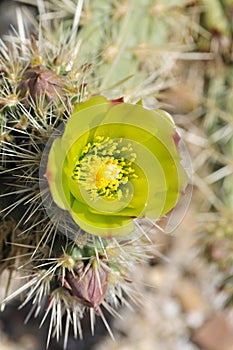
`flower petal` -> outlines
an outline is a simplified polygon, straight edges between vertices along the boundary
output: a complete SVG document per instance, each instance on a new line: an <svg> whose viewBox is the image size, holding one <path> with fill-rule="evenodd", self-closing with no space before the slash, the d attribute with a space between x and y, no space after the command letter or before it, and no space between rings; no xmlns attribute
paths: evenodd
<svg viewBox="0 0 233 350"><path fill-rule="evenodd" d="M132 218L119 216L105 215L97 214L90 211L87 205L81 203L75 200L73 204L71 214L75 222L84 230L94 235L98 235L106 237L117 236L123 236L132 232L134 227L133 225Z"/></svg>
<svg viewBox="0 0 233 350"><path fill-rule="evenodd" d="M68 189L65 183L67 178L63 176L63 164L65 159L65 155L61 146L61 139L57 137L54 141L50 150L48 161L47 170L45 176L47 179L53 199L56 204L62 209L66 209L69 208L69 204L66 199L69 198L69 194Z"/></svg>
<svg viewBox="0 0 233 350"><path fill-rule="evenodd" d="M77 105L67 124L62 138L54 141L50 152L46 176L47 176L51 192L55 202L60 208L68 210L76 223L84 230L94 235L98 234L103 236L116 235L125 235L133 231L133 218L147 216L153 219L158 219L172 209L179 199L181 190L185 188L187 181L187 176L181 164L181 160L175 138L176 132L173 120L170 115L161 110L153 111L143 108L140 104L134 105L126 103L113 104L102 96L98 96ZM111 140L116 145L127 150L123 159L132 164L133 170L129 174L135 175L126 177L117 189L121 195L111 198L93 197L90 186L82 187L79 178L75 178L73 173L78 161L87 155L83 150L93 144L98 137ZM93 177L98 172L92 172L92 162L91 164L91 173ZM98 167L102 164L100 160ZM83 178L86 179L86 172Z"/></svg>

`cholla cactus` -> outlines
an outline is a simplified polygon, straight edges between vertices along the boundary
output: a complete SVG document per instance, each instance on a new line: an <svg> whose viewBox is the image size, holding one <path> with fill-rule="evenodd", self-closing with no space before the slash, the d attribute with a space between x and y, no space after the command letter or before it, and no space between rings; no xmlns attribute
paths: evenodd
<svg viewBox="0 0 233 350"><path fill-rule="evenodd" d="M232 262L229 256L232 251L231 220L232 204L232 70L230 65L232 58L232 0L166 1L160 1L138 0L136 7L132 1L97 1L84 2L84 10L81 16L81 31L86 38L93 38L91 46L86 45L86 56L92 50L96 52L102 63L97 70L99 77L103 76L100 86L106 90L109 86L114 86L113 97L121 90L127 101L134 101L143 90L145 95L154 96L163 106L165 101L173 106L165 106L180 114L187 114L187 118L181 119L187 129L187 141L191 139L190 129L194 130L193 141L202 144L203 152L199 151L194 163L196 170L195 183L202 199L201 210L209 213L202 229L205 233L204 246L209 258L218 264L223 271L227 281L231 283L232 279ZM72 16L75 2L71 2L69 7L64 10L64 1L56 2L57 10L61 16L66 16L67 24ZM115 88L118 79L127 77L127 72L137 72L136 77L125 81ZM140 34L135 36L140 16L143 12L145 18L140 21ZM199 131L188 121L198 119L202 122L198 123ZM232 291L229 287L229 297L232 298ZM219 245L221 249L216 252L216 245ZM106 26L101 25L105 20ZM170 76L176 77L173 81ZM196 54L191 51L198 50ZM201 138L197 140L200 132ZM151 82L155 83L152 88ZM156 72L154 76L151 72Z"/></svg>
<svg viewBox="0 0 233 350"><path fill-rule="evenodd" d="M232 141L233 137L232 120L232 95L233 79L231 63L232 55L232 25L231 21L232 1L218 0L211 1L207 0L200 0L201 8L203 13L201 25L207 31L205 38L201 38L197 41L200 50L212 53L212 58L206 65L202 64L200 71L202 70L204 87L203 93L204 97L201 101L204 111L201 121L202 136L206 138L203 144L203 149L199 154L196 160L198 176L196 178L196 184L200 187L202 192L207 200L202 201L203 205L202 210L205 214L200 216L201 220L201 249L208 261L217 265L222 273L223 279L221 288L225 290L229 300L232 301L232 253L233 249L232 230L232 211L233 207L232 194Z"/></svg>
<svg viewBox="0 0 233 350"><path fill-rule="evenodd" d="M95 73L98 77L97 88L106 96L113 98L124 96L127 102L134 102L143 97L156 98L156 106L162 105L161 101L163 96L162 92L169 87L176 85L175 72L177 59L185 60L189 58L190 51L195 48L194 38L198 36L200 29L198 25L200 10L191 0L166 1L140 0L134 1L130 0L110 1L95 0L93 1L84 1L83 10L80 19L80 34L83 38L85 43L80 46L82 58L93 57L98 58L98 63L95 67ZM56 19L65 18L66 27L71 26L77 2L76 0L70 1L68 5L64 0L52 1L47 3L47 10L52 18Z"/></svg>
<svg viewBox="0 0 233 350"><path fill-rule="evenodd" d="M126 103L127 97L120 97L126 86L112 92L103 75L110 70L115 76L108 79L116 87L120 86L115 74L116 70L125 73L128 69L115 66L116 61L107 59L108 65L96 65L93 60L96 52L89 58L84 28L78 31L79 18L83 19L86 11L81 15L83 1L78 1L72 26L65 22L65 31L55 20L50 23L44 21L43 2L39 1L43 28L37 36L25 37L23 21L19 23L21 37L11 37L11 43L1 42L1 94L0 98L1 126L1 243L1 271L8 269L10 271L20 269L25 276L25 283L15 292L8 296L8 288L2 306L21 293L25 297L22 306L31 301L33 305L28 317L45 312L41 324L50 316L50 322L47 346L52 336L58 339L64 332L64 346L66 348L70 324L73 328L74 335L82 337L81 320L86 310L90 312L91 328L94 333L95 315L100 315L112 337L112 332L101 309L105 308L113 315L117 314L116 308L130 300L137 302L138 298L133 279L135 264L148 260L152 248L148 234L158 226L158 220L164 215L171 211L181 197L187 183L187 175L180 157L180 140L171 117L164 111L149 111L138 98L138 90L132 99L137 100L137 104ZM50 26L56 26L56 32L51 36ZM155 78L148 79L146 87L155 82ZM63 333L62 319L63 315L66 319ZM143 85L144 74L139 78ZM149 95L147 90L140 97Z"/></svg>

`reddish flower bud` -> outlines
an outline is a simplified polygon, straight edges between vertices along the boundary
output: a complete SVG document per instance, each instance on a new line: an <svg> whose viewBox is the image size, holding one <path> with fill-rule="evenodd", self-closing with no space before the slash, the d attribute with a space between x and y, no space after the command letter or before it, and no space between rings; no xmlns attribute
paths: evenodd
<svg viewBox="0 0 233 350"><path fill-rule="evenodd" d="M94 309L97 314L99 306L102 302L105 296L107 287L108 279L108 275L107 271L100 266L97 267L95 261L92 264L86 272L85 267L83 262L80 260L74 269L75 275L71 272L67 271L65 278L69 285L69 291L70 295L76 298L82 305L87 306Z"/></svg>
<svg viewBox="0 0 233 350"><path fill-rule="evenodd" d="M34 67L28 67L23 74L20 82L18 86L17 92L19 92L19 96L24 100L22 102L27 105L30 97L36 102L41 96L45 96L45 102L57 102L62 99L64 99L65 93L65 83L62 77L61 77L54 72L50 70L42 65L39 65Z"/></svg>

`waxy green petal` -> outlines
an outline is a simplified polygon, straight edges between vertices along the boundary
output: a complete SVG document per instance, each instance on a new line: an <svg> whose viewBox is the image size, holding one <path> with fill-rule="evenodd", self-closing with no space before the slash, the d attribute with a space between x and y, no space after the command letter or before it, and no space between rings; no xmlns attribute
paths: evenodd
<svg viewBox="0 0 233 350"><path fill-rule="evenodd" d="M84 230L91 233L94 232L93 234L98 235L109 238L113 236L123 236L128 234L132 232L134 227L132 220L132 218L128 217L117 216L96 214L97 213L92 213L86 205L84 205L77 201L74 201L71 214L75 222Z"/></svg>
<svg viewBox="0 0 233 350"><path fill-rule="evenodd" d="M155 220L161 217L174 207L187 183L187 176L181 164L181 159L174 138L176 132L172 118L166 112L159 110L153 111L143 108L140 104L134 105L126 103L112 103L102 96L96 96L85 102L77 104L67 124L61 139L56 139L51 147L48 163L47 176L52 196L56 204L61 208L69 211L75 222L84 230L94 235L111 236L126 235L133 231L133 218L146 216ZM113 193L117 193L117 198L110 197L110 188L106 187L105 198L92 191L92 183L96 183L98 176L104 176L98 170L106 167L106 171L115 170L114 183L119 183ZM125 180L118 180L118 173L124 174L124 168L114 152L115 148L110 149L112 144L119 148L118 153L124 155L122 164L132 164L133 169L129 173L134 175L123 175ZM79 175L82 168L84 172L82 180L73 173L75 168ZM102 145L108 145L105 156L101 154ZM99 161L96 173L92 163L95 159ZM87 177L93 173L96 178ZM95 141L99 138L106 141ZM107 165L101 166L105 160ZM111 154L115 154L114 158Z"/></svg>
<svg viewBox="0 0 233 350"><path fill-rule="evenodd" d="M62 149L61 144L61 140L58 138L54 140L51 148L48 159L48 163L47 170L45 176L47 178L54 202L62 209L66 210L69 206L69 202L67 202L67 195L68 197L67 188L63 180L63 168L60 167L64 164L65 155Z"/></svg>

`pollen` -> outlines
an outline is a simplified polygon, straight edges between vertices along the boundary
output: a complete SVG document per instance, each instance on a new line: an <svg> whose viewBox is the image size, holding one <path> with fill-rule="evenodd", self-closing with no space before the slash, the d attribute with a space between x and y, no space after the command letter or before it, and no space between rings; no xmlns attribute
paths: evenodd
<svg viewBox="0 0 233 350"><path fill-rule="evenodd" d="M72 178L76 181L78 186L80 186L88 192L92 200L95 200L100 197L110 200L121 199L123 195L127 196L127 191L124 187L131 179L137 177L133 164L136 158L136 153L134 153L132 145L128 142L127 143L122 139L115 139L113 140L108 137L101 136L97 136L92 143L89 143L83 147L81 154L75 165Z"/></svg>
<svg viewBox="0 0 233 350"><path fill-rule="evenodd" d="M98 174L100 178L102 178L106 181L113 181L119 178L120 173L121 171L120 167L115 164L107 164L109 163L105 164L104 165Z"/></svg>

